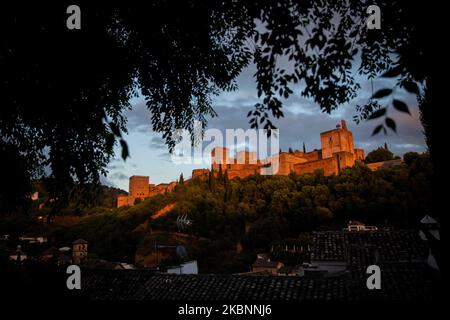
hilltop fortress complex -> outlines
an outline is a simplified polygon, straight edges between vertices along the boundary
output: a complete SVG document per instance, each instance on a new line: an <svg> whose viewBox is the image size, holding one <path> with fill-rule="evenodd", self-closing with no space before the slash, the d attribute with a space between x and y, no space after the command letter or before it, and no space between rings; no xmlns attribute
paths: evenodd
<svg viewBox="0 0 450 320"><path fill-rule="evenodd" d="M274 174L281 175L287 175L292 172L299 174L311 173L319 170L323 170L324 175L328 176L334 174L338 174L344 168L353 166L358 161L363 161L365 158L364 150L355 148L354 145L352 132L347 129L345 120L342 120L340 124L337 124L335 129L330 130L320 133L321 145L321 149L308 152L304 151L280 152L278 155L278 171ZM256 174L261 174L263 169L271 165L271 158L263 160L257 159L257 152L242 151L237 152L235 158L230 158L230 153L228 148L222 147L217 147L212 150L211 157L212 162L211 169L194 169L192 172L192 179L197 178L203 179L207 178L211 171L216 172L222 171L228 175L228 178L232 179L237 177L242 178ZM148 176L131 176L129 182L129 192L128 196L119 196L117 204L118 207L135 204L136 199L143 199L173 190L178 182L164 183L156 185L150 184Z"/></svg>
<svg viewBox="0 0 450 320"><path fill-rule="evenodd" d="M325 176L339 173L342 168L353 166L356 161L365 159L364 150L354 148L352 132L347 129L345 119L334 129L320 133L321 143L321 149L308 152L304 151L281 152L277 154L278 158L278 171L274 174L281 175L287 175L292 172L299 174L309 173L319 170L323 170ZM256 152L243 151L237 152L235 159L230 158L228 148L214 148L212 151L212 170L217 171L221 170L227 173L230 179L237 177L243 178L250 175L257 174L262 174L261 169L271 165L271 159L269 158L264 161L258 160ZM194 170L192 177L204 174L204 170Z"/></svg>

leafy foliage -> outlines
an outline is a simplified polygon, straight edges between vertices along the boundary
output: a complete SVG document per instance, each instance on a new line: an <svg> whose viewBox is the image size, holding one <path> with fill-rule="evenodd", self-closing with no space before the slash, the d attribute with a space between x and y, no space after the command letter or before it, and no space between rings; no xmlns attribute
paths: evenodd
<svg viewBox="0 0 450 320"><path fill-rule="evenodd" d="M69 244L75 239L82 238L89 242L90 252L100 257L113 261L119 261L134 262L134 255L139 238L138 237L139 233L134 231L138 226L150 218L151 215L155 213L173 200L170 195L163 196L158 195L131 207L125 207L114 210L105 210L101 211L97 209L96 213L82 218L81 222L75 226L68 229L64 228L54 231L53 235L58 243Z"/></svg>
<svg viewBox="0 0 450 320"><path fill-rule="evenodd" d="M384 73L384 77L397 77L399 86L418 96L423 80L430 81L426 62L433 58L431 26L423 17L425 8L416 6L404 6L398 1L305 1L283 0L189 1L177 2L162 0L144 4L116 1L105 5L88 1L78 1L82 14L82 30L68 30L65 25L67 1L57 3L10 4L0 12L0 90L3 99L0 111L0 130L3 144L13 147L26 163L24 172L32 177L41 176L47 168L56 182L54 198L63 199L68 193L67 185L74 179L81 183L97 183L112 155L114 144L118 141L122 148L122 156L125 160L131 153L121 133L126 131L124 112L130 108L129 100L140 93L144 96L150 113L153 130L162 134L169 148L173 148L175 142L172 133L177 129L193 129L193 120L206 121L208 117L216 115L211 104L211 96L223 90L236 89L234 81L244 67L253 62L256 66L255 80L260 101L248 115L251 127L275 128L272 120L283 116L282 101L295 93L312 98L325 113L354 98L359 88L356 73L372 78ZM383 12L383 27L379 30L370 30L365 26L367 6L378 4ZM386 131L385 125L395 131L393 120L387 120L374 131ZM403 103L395 102L394 107L403 112L408 112ZM385 97L389 89L383 89L373 97ZM283 58L289 61L288 67L282 65ZM24 170L13 164L12 170Z"/></svg>
<svg viewBox="0 0 450 320"><path fill-rule="evenodd" d="M245 272L257 253L265 252L282 244L287 245L307 246L310 242L308 232L320 229L340 229L350 220L358 220L381 227L385 225L403 227L414 225L430 207L431 195L430 177L432 172L428 154L405 154L405 165L372 172L363 164L343 170L340 175L325 177L322 173L284 176L251 176L244 179L227 180L225 173L221 178L212 174L209 180L196 180L185 181L184 185L173 192L152 197L132 207L127 206L115 209L97 209L80 218L79 223L71 227L62 227L53 231L52 235L59 244L66 245L79 238L89 240L89 254L113 261L127 261L133 263L136 251L139 246L148 245L144 240L158 232L179 235L175 220L181 215L185 215L193 222L185 231L195 242L186 244L189 258L198 260L202 272ZM272 257L288 262L301 262L304 257L275 250ZM175 204L172 210L154 220L150 217L169 204ZM0 231L22 223L18 219L16 223L4 219Z"/></svg>
<svg viewBox="0 0 450 320"><path fill-rule="evenodd" d="M186 214L194 223L186 232L192 235L209 239L197 248L190 248L194 258L198 258L202 267L215 272L222 269L219 261L232 253L234 258L238 260L247 253L267 252L272 244L288 238L296 238L313 230L341 228L350 220L359 220L369 224L405 227L415 224L429 208L431 196L431 188L429 178L432 173L428 155L423 154L416 157L405 165L373 172L363 165L345 169L339 176L324 177L321 173L315 174L264 177L254 176L225 182L225 178L215 178L212 189L207 181L194 180L185 185L184 189L178 189L176 195L177 203L174 209L168 214L151 222L151 229L176 232L176 217ZM233 253L238 243L242 244L244 250L242 254Z"/></svg>
<svg viewBox="0 0 450 320"><path fill-rule="evenodd" d="M371 163L384 161L393 160L394 156L392 152L386 148L382 147L380 147L368 153L365 160L366 163Z"/></svg>

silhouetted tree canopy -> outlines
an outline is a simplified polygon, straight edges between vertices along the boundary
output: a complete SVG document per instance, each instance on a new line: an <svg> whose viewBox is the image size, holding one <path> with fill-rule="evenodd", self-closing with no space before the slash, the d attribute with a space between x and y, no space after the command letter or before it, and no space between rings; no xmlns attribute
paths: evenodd
<svg viewBox="0 0 450 320"><path fill-rule="evenodd" d="M271 119L283 117L282 100L292 95L301 95L312 98L324 112L330 112L355 97L360 86L356 77L362 75L371 78L381 75L398 78L398 86L419 96L421 84L426 84L428 94L432 94L429 66L433 53L429 32L433 29L423 17L428 9L393 1L296 1L292 0L180 1L160 0L143 4L127 1L114 1L105 5L88 1L78 1L81 11L81 30L69 30L66 25L68 2L48 3L37 2L29 4L16 3L5 5L0 12L0 91L1 95L0 124L2 151L6 148L15 148L25 164L21 166L29 177L41 176L46 168L55 179L55 196L62 196L66 191L65 185L74 178L81 183L98 181L113 153L113 145L120 142L124 160L130 155L122 134L127 131L124 113L130 106L129 99L140 93L144 96L151 116L153 130L161 133L170 149L174 146L173 131L180 128L192 129L194 119L206 122L207 118L215 115L211 100L211 96L223 90L236 90L235 79L244 68L253 62L256 66L256 87L260 101L248 115L251 127L275 128ZM365 114L366 106L360 108L363 119L384 117L385 121L376 127L375 132L386 131L385 126L395 130L395 123L390 116L391 108L408 114L408 106L398 98L391 87L375 93L368 103L372 111ZM378 30L369 30L366 25L367 8L375 3L381 7L382 27ZM376 101L391 96L391 101L384 107ZM16 170L19 163L13 160L5 165ZM279 63L283 58L290 62L290 67L284 67Z"/></svg>
<svg viewBox="0 0 450 320"><path fill-rule="evenodd" d="M403 157L404 162L409 166L417 159L421 156L417 153L415 152L408 152L404 154Z"/></svg>
<svg viewBox="0 0 450 320"><path fill-rule="evenodd" d="M378 148L368 153L365 160L366 163L371 163L385 161L391 160L395 159L393 153L389 150L385 148L381 147Z"/></svg>

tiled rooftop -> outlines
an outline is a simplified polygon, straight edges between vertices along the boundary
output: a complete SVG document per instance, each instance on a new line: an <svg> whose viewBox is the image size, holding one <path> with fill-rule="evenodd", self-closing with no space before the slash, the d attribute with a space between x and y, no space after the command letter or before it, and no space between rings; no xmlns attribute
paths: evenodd
<svg viewBox="0 0 450 320"><path fill-rule="evenodd" d="M324 300L350 301L371 300L428 300L436 298L436 278L425 262L428 252L426 243L421 240L416 231L398 231L354 232L338 231L313 233L313 244L311 248L311 259L317 261L341 261L347 264L347 270L333 276L329 275L323 278L313 278L293 276L278 276L254 274L229 275L217 274L179 275L157 273L147 270L85 270L82 279L82 294L90 299L109 300L299 300L303 301ZM366 286L366 267L374 263L377 258L382 274L381 290L368 290Z"/></svg>
<svg viewBox="0 0 450 320"><path fill-rule="evenodd" d="M148 300L260 300L311 300L344 299L349 295L345 279L336 278L332 279L304 280L298 277L223 275L179 275L157 274L143 270L131 270L123 272L119 270L109 270L107 271L96 271L83 277L82 287L84 292L91 299Z"/></svg>
<svg viewBox="0 0 450 320"><path fill-rule="evenodd" d="M345 261L350 264L357 265L371 263L375 263L375 256L378 255L378 262L392 262L406 260L417 261L423 261L427 258L428 251L426 243L420 239L417 231L411 230L399 230L395 231L369 231L355 232L339 231L317 232L313 232L313 244L311 248L311 260L322 261Z"/></svg>
<svg viewBox="0 0 450 320"><path fill-rule="evenodd" d="M327 231L325 232L313 232L313 244L311 248L311 260L332 261L345 261L345 240L344 232Z"/></svg>
<svg viewBox="0 0 450 320"><path fill-rule="evenodd" d="M145 270L96 270L86 271L82 279L82 294L90 299L99 300L299 300L303 301L326 300L351 301L373 299L425 299L433 299L433 286L427 266L422 263L390 263L382 266L382 290L367 290L366 285L366 278L365 269L355 267L348 274L338 277L329 277L318 279L310 279L293 276L225 275L212 274L184 275L160 274Z"/></svg>

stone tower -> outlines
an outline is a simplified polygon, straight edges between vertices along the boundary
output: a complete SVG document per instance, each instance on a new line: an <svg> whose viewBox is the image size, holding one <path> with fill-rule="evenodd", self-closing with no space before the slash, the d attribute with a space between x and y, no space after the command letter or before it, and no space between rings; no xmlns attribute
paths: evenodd
<svg viewBox="0 0 450 320"><path fill-rule="evenodd" d="M322 154L322 159L331 158L335 154L341 152L348 152L353 154L354 152L353 138L352 133L347 128L345 120L341 120L341 124L338 124L335 129L320 133L321 140Z"/></svg>
<svg viewBox="0 0 450 320"><path fill-rule="evenodd" d="M147 176L131 176L129 180L129 196L135 198L145 198L149 196L149 177Z"/></svg>

